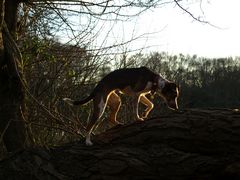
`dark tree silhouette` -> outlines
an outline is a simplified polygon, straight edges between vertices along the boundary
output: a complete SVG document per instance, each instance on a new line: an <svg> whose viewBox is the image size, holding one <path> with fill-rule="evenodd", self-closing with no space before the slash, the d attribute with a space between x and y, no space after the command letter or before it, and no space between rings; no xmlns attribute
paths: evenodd
<svg viewBox="0 0 240 180"><path fill-rule="evenodd" d="M8 151L14 151L23 148L26 140L25 125L23 120L24 106L24 93L21 75L18 68L17 63L21 61L21 54L15 42L16 36L18 6L21 1L17 0L8 1L0 0L1 6L0 12L1 16L1 27L0 52L1 50L0 59L0 114L1 139L3 140Z"/></svg>
<svg viewBox="0 0 240 180"><path fill-rule="evenodd" d="M0 83L0 101L1 134L1 140L3 140L8 152L9 151L14 151L23 148L26 143L26 124L24 123L25 105L25 95L26 85L24 85L23 74L20 73L22 67L18 65L23 62L22 59L21 54L16 43L17 37L17 24L20 32L22 30L21 26L27 25L26 29L35 31L34 32L43 38L47 38L52 35L52 31L61 31L60 26L68 27L68 32L72 31L75 40L79 35L81 40L88 39L88 34L92 34L93 27L92 24L86 24L87 29L83 27L81 32L77 36L65 15L73 14L78 15L85 15L90 22L95 22L97 20L125 20L130 17L138 16L138 15L152 7L156 7L173 1L166 1L156 0L150 1L146 0L118 1L103 0L98 2L75 0L77 1L61 1L27 0L0 0ZM32 21L30 19L26 18L18 22L18 14L27 17L33 14L33 12L28 12L27 8L23 8L19 12L20 3L26 4L38 10L37 12L39 17L43 18L43 21L37 21L38 17ZM101 50L105 51L123 44L130 42L137 38L132 38L131 40L117 44L108 47L92 48L91 51L97 51ZM82 7L79 11L66 7L75 6ZM42 37L43 30L51 23L51 30L44 31L44 35ZM88 45L83 40L76 43L84 46ZM130 13L129 8L135 8L134 13ZM41 22L37 24L28 24L28 22ZM181 7L180 2L176 1L174 2L180 7ZM96 36L94 34L88 43ZM50 10L50 13L43 14L45 12Z"/></svg>
<svg viewBox="0 0 240 180"><path fill-rule="evenodd" d="M240 179L240 136L239 132L240 124L240 111L227 109L208 109L202 110L194 109L190 109L179 113L170 113L160 117L149 119L141 123L137 122L119 127L115 127L99 135L94 136L93 141L95 144L91 147L87 147L83 141L67 144L67 145L46 150L42 148L21 151L0 162L0 177L4 179L88 179L99 179L111 180L126 179L167 179L185 180L190 179L218 180Z"/></svg>

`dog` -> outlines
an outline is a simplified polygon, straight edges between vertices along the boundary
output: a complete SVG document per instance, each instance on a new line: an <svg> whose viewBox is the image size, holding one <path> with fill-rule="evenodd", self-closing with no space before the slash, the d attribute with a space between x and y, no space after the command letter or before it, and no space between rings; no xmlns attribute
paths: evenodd
<svg viewBox="0 0 240 180"><path fill-rule="evenodd" d="M89 122L86 128L87 132L85 144L89 146L93 145L91 138L91 134L96 126L98 120L102 115L107 105L110 107L109 121L115 124L120 124L117 120L117 114L120 108L121 104L121 100L118 93L125 94L133 97L134 101L136 120L142 121L147 118L148 115L154 106L152 102L146 97L147 93L153 95L157 93L162 97L170 109L177 110L178 106L177 100L179 95L179 87L176 83L169 81L158 74L152 71L146 67L142 67L138 68L130 68L120 69L113 71L108 74L101 80L99 82L89 96L82 100L72 100L69 98L62 98L65 102L71 105L82 105L87 103L93 99L93 112ZM139 101L146 106L146 109L140 118L138 113L138 109Z"/></svg>

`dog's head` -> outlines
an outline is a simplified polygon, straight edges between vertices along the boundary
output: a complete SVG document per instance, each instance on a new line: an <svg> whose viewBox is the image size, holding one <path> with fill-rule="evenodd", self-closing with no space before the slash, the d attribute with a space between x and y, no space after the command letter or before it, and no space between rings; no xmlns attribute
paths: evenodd
<svg viewBox="0 0 240 180"><path fill-rule="evenodd" d="M179 94L179 86L175 83L166 81L162 89L161 90L160 94L163 98L167 104L169 108L176 110L178 109L178 105L177 101Z"/></svg>

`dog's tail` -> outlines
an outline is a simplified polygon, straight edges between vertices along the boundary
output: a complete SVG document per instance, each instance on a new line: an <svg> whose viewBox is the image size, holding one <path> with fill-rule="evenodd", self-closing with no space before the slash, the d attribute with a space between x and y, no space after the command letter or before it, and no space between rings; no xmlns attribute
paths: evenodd
<svg viewBox="0 0 240 180"><path fill-rule="evenodd" d="M93 99L93 94L92 94L86 98L82 100L73 100L69 98L63 98L63 102L64 101L70 105L73 105L71 106L76 105L83 105L87 103L91 100Z"/></svg>

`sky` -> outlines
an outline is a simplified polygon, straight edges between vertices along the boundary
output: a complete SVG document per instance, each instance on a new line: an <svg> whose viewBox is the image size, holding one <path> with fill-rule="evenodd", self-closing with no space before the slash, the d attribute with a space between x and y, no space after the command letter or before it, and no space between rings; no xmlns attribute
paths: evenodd
<svg viewBox="0 0 240 180"><path fill-rule="evenodd" d="M136 40L121 47L117 51L121 52L125 50L127 51L136 50L134 53L139 52L142 48L141 52L150 52L155 51L162 52L166 52L172 55L181 53L185 55L196 55L199 57L204 57L215 58L240 56L240 0L184 0L181 4L185 7L196 17L202 16L205 21L209 22L209 24L199 22L195 20L173 3L157 8L152 8L136 18L131 18L127 21L121 21L117 22L113 21L108 22L104 21L99 21L98 24L97 33L100 28L100 34L96 39L93 32L93 38L91 46L98 49L101 45L110 46L113 44L129 41L132 37L141 37ZM82 30L82 23L84 22L84 18L77 18L73 18L73 22L79 30ZM62 34L61 42L69 42L69 37Z"/></svg>
<svg viewBox="0 0 240 180"><path fill-rule="evenodd" d="M204 20L210 22L210 24L206 24L198 22L185 13L179 8L173 5L169 5L159 8L153 9L143 14L135 20L125 23L121 28L117 27L112 32L112 37L117 38L122 38L126 41L133 33L136 36L146 33L150 33L151 34L131 43L128 48L132 48L151 47L143 51L164 51L173 54L180 54L178 53L214 58L234 56L240 56L240 0L203 0L201 5L198 3L187 5L189 9L196 17L200 16L204 16ZM120 37L122 33L124 37Z"/></svg>

